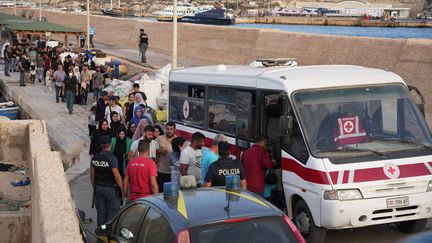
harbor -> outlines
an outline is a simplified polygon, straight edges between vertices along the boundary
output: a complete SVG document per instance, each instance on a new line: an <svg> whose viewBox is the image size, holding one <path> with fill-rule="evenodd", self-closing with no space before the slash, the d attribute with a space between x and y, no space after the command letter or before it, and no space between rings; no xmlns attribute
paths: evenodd
<svg viewBox="0 0 432 243"><path fill-rule="evenodd" d="M201 129L205 136L205 146L211 147L209 134L225 134L231 146L240 146L237 134L238 121L244 125L260 120L253 128L254 137L260 132L259 124L270 126L273 118L268 107L283 107L280 102L290 100L299 113L317 106L316 113L325 113L334 96L304 96L318 98L296 102L294 94L303 92L332 90L332 82L344 88L354 84L357 89L362 82L369 82L352 74L364 74L370 80L364 96L354 95L351 104L366 103L358 110L370 109L371 119L384 119L376 114L408 116L406 128L420 133L414 121L426 121L424 130L429 130L432 123L432 87L429 80L432 75L432 29L415 26L405 28L387 25L361 27L355 18L342 25L317 22L338 20L314 17L276 16L235 17L236 24L203 20L197 25L198 12L178 23L178 39L174 39L172 17L164 17L166 21L120 14L111 7L108 14L97 13L89 15L89 25L96 29L93 39L95 48L90 48L90 40L80 47L80 33L88 32L85 12L42 9L40 25L48 23L45 27L54 24L73 29L72 38L65 37L66 33L47 33L47 29L22 29L10 22L17 21L12 16L0 23L3 27L2 41L11 40L13 35L5 35L6 30L15 32L27 38L38 38L66 45L63 56L72 55L78 66L79 54L93 60L95 67L115 66L113 73L123 71L115 78L105 78L104 91L109 92L109 102L118 100L123 106L132 93L145 92L148 106L154 109L157 116L164 112L164 118L156 118L154 123L166 129L165 123L172 120L177 126L178 135L189 139L193 131ZM3 122L0 118L0 161L24 166L32 183L25 193L26 206L18 205L19 210L0 215L9 225L1 224L10 242L96 242L100 235L97 211L94 207L95 192L91 189L92 177L89 128L89 113L93 104L93 93L88 94L89 104L75 104L73 113L61 102L55 103L55 94L47 91L43 82L27 83L27 87L20 87L18 71L6 77L0 67L0 87L4 97L0 100L0 115L19 120ZM336 243L374 241L386 243L402 240L412 235L400 231L398 223L378 224L379 216L354 215L351 220L342 209L338 213L350 224L354 221L359 223L353 227L334 227L320 242ZM389 185L396 180L408 183L422 172L421 182L428 182L432 172L428 145L414 148L417 157L392 158L379 151L350 147L342 153L365 153L383 163L388 160L398 164L396 176L389 172L394 164L377 165L374 173L380 174ZM313 179L314 187L322 187L325 180L335 188L366 183L370 188L374 180L359 182L354 180L365 176L363 166L374 165L375 161L360 162L350 163L330 163L325 159L317 159L321 167L324 162L331 166L331 170ZM430 207L413 206L393 192L382 199L384 203L400 203L405 211L401 217L415 217L410 213L430 215ZM147 61L144 65L137 41L142 28L148 36ZM17 9L17 15L27 19L18 21L31 25L38 17L38 11L30 9ZM264 200L254 194L243 198L237 191L231 211L246 200L256 204ZM272 86L274 80L290 88L300 86L290 97ZM220 187L225 208L220 208L223 214L230 210L230 194L225 187ZM308 155L310 159L301 163L290 157L290 166L284 166L285 173L293 168L311 163L315 155ZM253 113L233 106L245 103L246 98L253 102ZM339 108L348 111L351 106L346 106L348 92L342 92ZM404 22L399 20L360 20L385 24ZM394 109L389 112L376 108L379 101ZM363 193L387 193L386 189L368 190L361 187ZM297 210L280 211L284 218L281 222L291 220L286 217ZM425 225L426 232L432 230L432 220L427 217ZM20 110L18 114L1 113L11 107ZM376 88L384 88L372 98L367 93ZM381 34L366 33L356 37L359 28ZM399 210L383 205L386 215ZM13 14L13 8L0 8L1 13ZM166 108L160 108L159 99L167 88L163 102ZM414 160L418 170L405 170ZM357 198L347 202L359 205L364 201ZM197 212L188 207L190 221ZM396 140L387 140L384 148L392 146ZM401 34L385 32L399 29L407 32ZM3 184L10 187L10 180L2 176ZM280 119L287 122L294 117L285 115ZM188 189L193 195L205 189ZM132 89L132 84L140 84L139 92ZM167 201L164 194L160 194L156 200ZM405 148L413 145L401 144L392 148ZM180 190L181 197L189 196L188 191ZM416 192L403 194L412 200ZM300 222L293 220L292 227L301 227ZM305 186L304 193L310 193L313 187ZM225 14L219 21L232 21ZM394 129L401 125L390 124L386 129ZM393 93L396 85L404 93ZM367 129L356 127L363 136ZM227 221L226 228L239 222ZM323 76L327 77L323 83L315 81ZM297 119L297 135L302 133ZM406 109L401 101L410 101ZM330 203L347 203L339 199ZM178 112L181 122L172 114ZM364 197L369 200L382 200L377 197L369 198ZM254 96L238 98L246 93ZM414 33L416 28L427 31ZM173 43L178 52L173 55ZM131 204L119 210L129 210ZM157 234L154 239L159 239L164 234ZM253 222L240 221L246 226ZM421 194L426 194L422 183ZM376 204L366 203L371 209ZM238 92L232 97L232 88ZM310 132L322 130L314 127ZM205 112L196 111L200 106ZM168 207L176 213L180 210ZM148 242L164 242L162 239ZM202 14L213 10L205 9ZM324 103L315 105L316 100Z"/></svg>

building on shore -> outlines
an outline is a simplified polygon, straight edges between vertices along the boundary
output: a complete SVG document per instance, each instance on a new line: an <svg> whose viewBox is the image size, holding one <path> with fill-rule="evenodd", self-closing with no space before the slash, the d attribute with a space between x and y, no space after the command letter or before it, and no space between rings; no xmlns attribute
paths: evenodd
<svg viewBox="0 0 432 243"><path fill-rule="evenodd" d="M294 0L285 0L279 3L282 6L297 8L312 7L318 8L319 7L323 8L336 9L353 9L349 11L357 9L384 10L394 9L396 11L402 16L406 16L406 10L409 9L409 17L414 17L418 14L423 12L425 5L425 0L413 0L409 1L399 0L355 0L351 1L325 0L327 1L313 0L308 1L302 0L298 1Z"/></svg>

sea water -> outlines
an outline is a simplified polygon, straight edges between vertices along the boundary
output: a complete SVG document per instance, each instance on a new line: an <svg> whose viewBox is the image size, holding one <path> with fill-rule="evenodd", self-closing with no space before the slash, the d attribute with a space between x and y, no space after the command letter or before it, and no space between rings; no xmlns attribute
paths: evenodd
<svg viewBox="0 0 432 243"><path fill-rule="evenodd" d="M418 28L396 27L363 27L341 26L325 26L303 25L292 25L270 24L237 24L232 27L248 28L271 29L276 29L284 31L318 34L340 35L349 36L379 37L386 38L400 38L404 39L413 38L421 38L432 39L432 28Z"/></svg>

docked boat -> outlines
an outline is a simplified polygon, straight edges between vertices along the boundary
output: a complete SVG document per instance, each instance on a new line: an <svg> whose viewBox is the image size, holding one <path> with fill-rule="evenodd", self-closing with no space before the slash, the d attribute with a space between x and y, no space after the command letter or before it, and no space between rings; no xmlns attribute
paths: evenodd
<svg viewBox="0 0 432 243"><path fill-rule="evenodd" d="M118 17L133 17L133 15L126 12L122 10L110 9L101 9L102 14L107 16Z"/></svg>
<svg viewBox="0 0 432 243"><path fill-rule="evenodd" d="M215 8L210 10L202 12L196 13L195 15L191 16L187 16L183 17L180 21L182 22L193 23L201 24L220 25L230 25L235 24L235 20L236 20L235 16L227 10L225 9L219 8Z"/></svg>
<svg viewBox="0 0 432 243"><path fill-rule="evenodd" d="M2 98L0 98L0 118L1 116L3 120L4 118L2 117L6 117L10 119L10 120L14 120L18 119L19 109L19 107L15 106L13 102L8 102L6 101Z"/></svg>
<svg viewBox="0 0 432 243"><path fill-rule="evenodd" d="M197 9L193 7L191 3L178 3L177 6L177 20L181 19L186 16L193 16L195 13ZM152 15L159 21L173 21L174 10L174 6L170 6L168 7L167 7L162 10L153 12Z"/></svg>

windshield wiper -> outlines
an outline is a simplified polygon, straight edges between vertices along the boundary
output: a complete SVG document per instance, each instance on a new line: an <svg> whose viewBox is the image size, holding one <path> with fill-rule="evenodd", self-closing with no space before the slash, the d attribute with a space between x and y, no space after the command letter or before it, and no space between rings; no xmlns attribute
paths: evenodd
<svg viewBox="0 0 432 243"><path fill-rule="evenodd" d="M380 156L384 156L384 153L370 149L364 148L359 148L347 147L343 147L339 149L326 150L322 150L316 151L320 153L331 152L366 152L370 152L376 155Z"/></svg>
<svg viewBox="0 0 432 243"><path fill-rule="evenodd" d="M425 149L432 151L432 146L414 142L415 141L400 139L371 139L371 141L386 142L397 142L403 144L407 144L411 145L420 146Z"/></svg>

